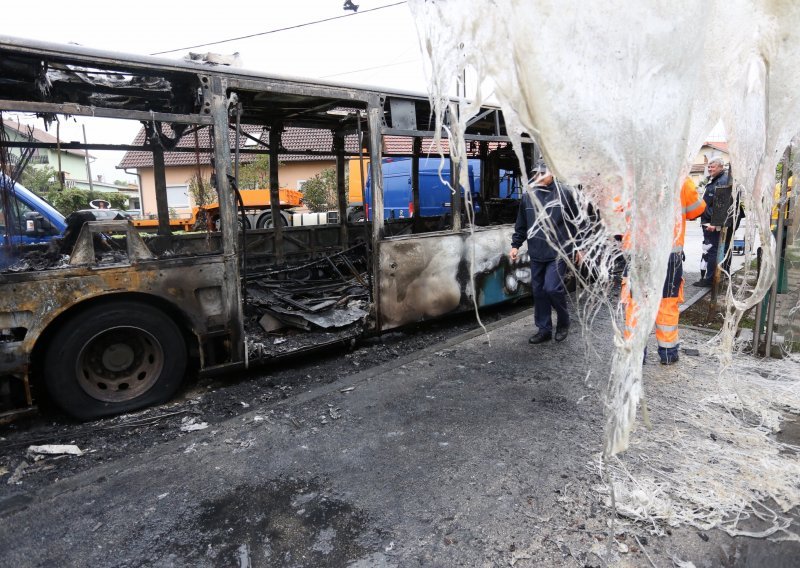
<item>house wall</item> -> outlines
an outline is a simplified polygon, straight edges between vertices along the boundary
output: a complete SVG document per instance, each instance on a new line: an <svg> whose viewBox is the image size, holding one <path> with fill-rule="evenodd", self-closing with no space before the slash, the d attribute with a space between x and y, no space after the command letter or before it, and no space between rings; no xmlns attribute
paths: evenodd
<svg viewBox="0 0 800 568"><path fill-rule="evenodd" d="M65 151L61 151L61 167L62 171L66 172L68 178L77 179L86 179L86 170L84 157ZM54 150L42 149L37 149L29 163L29 167L42 168L47 166L58 171L58 152ZM28 137L11 128L6 128L5 130L9 140L16 142L23 142L28 141ZM19 148L10 148L9 150L12 155L19 157L22 150Z"/></svg>
<svg viewBox="0 0 800 568"><path fill-rule="evenodd" d="M307 180L322 172L326 168L335 168L335 162L328 160L321 160L317 161L310 161L282 163L279 168L279 186L291 189L300 189L299 183Z"/></svg>
<svg viewBox="0 0 800 568"><path fill-rule="evenodd" d="M65 172L67 179L75 179L86 180L87 176L85 158L72 154L61 152L61 170ZM58 169L58 152L53 150L39 150L47 155L48 165L57 171Z"/></svg>
<svg viewBox="0 0 800 568"><path fill-rule="evenodd" d="M144 218L157 216L157 208L155 192L154 168L139 168L138 172L140 176L141 183L142 205L142 214ZM188 193L189 181L197 171L197 166L174 166L165 168L166 184L169 192L171 187L185 186ZM183 207L169 205L179 215L191 213L191 207L193 204L189 197L189 206ZM208 166L201 166L200 171L204 179L209 179L212 169Z"/></svg>
<svg viewBox="0 0 800 568"><path fill-rule="evenodd" d="M281 164L278 171L279 177L279 184L281 188L298 189L298 183L309 179L326 168L335 167L335 162L328 160L293 162ZM142 205L142 214L144 218L157 216L154 173L154 168L138 168L141 181ZM188 182L197 170L197 166L174 166L165 168L166 182L168 189L172 186L188 186ZM191 214L191 199L188 207L170 207L179 215ZM201 166L201 175L207 180L212 172L210 166Z"/></svg>

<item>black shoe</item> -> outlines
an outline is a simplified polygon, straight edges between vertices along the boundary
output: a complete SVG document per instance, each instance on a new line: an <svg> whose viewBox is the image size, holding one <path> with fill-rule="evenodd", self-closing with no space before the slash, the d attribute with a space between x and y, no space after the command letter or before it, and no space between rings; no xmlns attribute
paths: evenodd
<svg viewBox="0 0 800 568"><path fill-rule="evenodd" d="M661 362L662 365L666 365L668 366L676 363L680 360L678 355L674 355L674 356L667 358L662 358L660 362Z"/></svg>
<svg viewBox="0 0 800 568"><path fill-rule="evenodd" d="M710 288L712 286L712 282L708 280L702 279L693 283L693 286L706 288Z"/></svg>
<svg viewBox="0 0 800 568"><path fill-rule="evenodd" d="M541 331L532 336L529 339L529 344L538 344L546 342L551 340L552 334L549 332L541 332Z"/></svg>
<svg viewBox="0 0 800 568"><path fill-rule="evenodd" d="M569 330L569 326L565 327L557 327L555 334L555 341L560 342L567 338Z"/></svg>

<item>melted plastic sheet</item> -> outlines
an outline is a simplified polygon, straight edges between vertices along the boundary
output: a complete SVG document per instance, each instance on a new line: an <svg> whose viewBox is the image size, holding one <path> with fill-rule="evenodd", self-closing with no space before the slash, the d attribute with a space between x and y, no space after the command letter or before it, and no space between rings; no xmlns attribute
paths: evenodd
<svg viewBox="0 0 800 568"><path fill-rule="evenodd" d="M615 336L616 347L607 398L606 457L625 450L642 391L642 353L654 323L672 243L674 221L680 214L679 191L693 158L710 129L721 119L728 134L735 185L747 206L747 243L754 243L757 230L763 243L775 244L768 230L776 164L798 128L800 113L800 75L795 69L800 57L800 3L787 0L705 1L685 0L587 3L576 0L485 0L435 1L412 0L408 3L417 21L422 45L431 63L431 95L442 114L454 84L461 85L464 69L468 71L467 99L458 104L459 125L452 125L451 145L457 145L463 126L489 94L497 97L514 138L528 132L541 145L546 159L562 181L583 185L584 194L600 212L605 235L628 233L630 241L629 283L640 310L634 334L626 339L618 326ZM718 345L724 370L729 364L733 335L743 311L755 304L768 288L774 254L765 249L761 280L751 294L728 294L731 307ZM602 276L614 251L607 246L594 260Z"/></svg>

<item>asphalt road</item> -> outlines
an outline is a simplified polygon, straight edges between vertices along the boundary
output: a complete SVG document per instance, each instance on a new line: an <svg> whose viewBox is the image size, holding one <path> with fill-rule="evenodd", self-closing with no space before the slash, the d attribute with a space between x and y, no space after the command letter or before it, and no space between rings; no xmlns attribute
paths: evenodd
<svg viewBox="0 0 800 568"><path fill-rule="evenodd" d="M612 517L593 488L600 480L590 467L601 448L602 416L600 398L610 345L609 322L597 319L588 337L575 330L565 342L533 347L526 342L533 328L529 311L496 323L488 338L478 330L283 400L254 404L242 415L93 467L30 492L23 484L0 500L0 546L6 566L39 566L535 566L672 565L673 559L691 560L698 566L738 566L781 565L784 557L742 544L714 530L702 535L690 528L672 529L666 537L652 537L645 528L609 537Z"/></svg>

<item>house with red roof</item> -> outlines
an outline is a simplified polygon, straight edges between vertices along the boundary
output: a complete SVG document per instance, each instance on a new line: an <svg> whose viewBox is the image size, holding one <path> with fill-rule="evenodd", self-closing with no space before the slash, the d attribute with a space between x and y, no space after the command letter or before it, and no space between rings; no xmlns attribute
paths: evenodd
<svg viewBox="0 0 800 568"><path fill-rule="evenodd" d="M164 152L165 172L169 207L179 214L189 213L194 205L189 189L190 180L198 173L203 180L208 180L212 172L211 159L211 129L206 126L186 131L173 147ZM301 190L304 182L327 168L335 167L335 156L332 151L333 137L331 131L305 128L289 127L282 132L278 171L280 187ZM155 180L152 151L127 151L117 169L135 170L140 180L143 218L156 216ZM239 136L240 165L252 163L260 155L252 151L257 149L266 150L268 142L268 132L260 126L242 125L243 135ZM145 129L141 128L132 145L141 146L145 143ZM357 147L355 136L348 136L345 143L347 151L354 151ZM229 141L231 148L235 148L236 136L235 131L229 130ZM168 125L163 125L163 133L167 138L174 137L174 133Z"/></svg>
<svg viewBox="0 0 800 568"><path fill-rule="evenodd" d="M47 166L56 171L63 171L67 180L87 180L86 157L84 150L63 150L39 148L34 148L27 167L41 168ZM12 142L26 142L31 141L52 144L58 142L58 138L38 128L10 120L4 120L3 124L6 138ZM10 157L15 162L19 160L22 152L21 148L9 148ZM88 159L94 159L90 154Z"/></svg>

